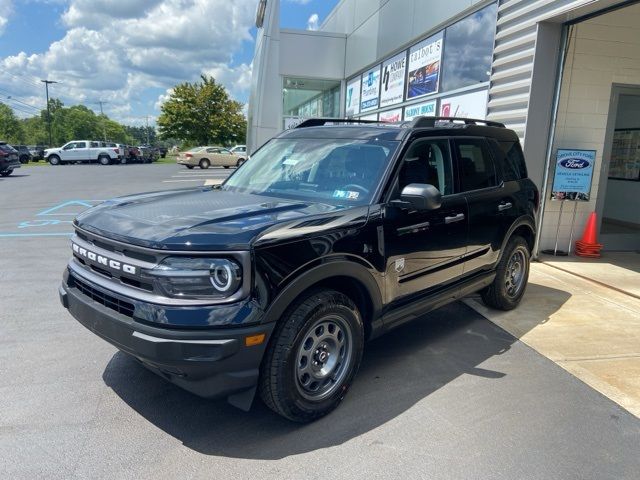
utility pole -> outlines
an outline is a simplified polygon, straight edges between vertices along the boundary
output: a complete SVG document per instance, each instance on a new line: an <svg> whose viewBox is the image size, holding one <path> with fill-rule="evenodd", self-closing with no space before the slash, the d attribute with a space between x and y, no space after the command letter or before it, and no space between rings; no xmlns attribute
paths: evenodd
<svg viewBox="0 0 640 480"><path fill-rule="evenodd" d="M147 145L150 145L149 128L149 117L148 115L144 118L146 118L146 129Z"/></svg>
<svg viewBox="0 0 640 480"><path fill-rule="evenodd" d="M48 90L49 84L54 84L59 82L48 80L41 80L41 82L45 83L46 92L47 112L47 118L49 138L49 147L52 147L52 137L51 122L50 111L49 98L49 94Z"/></svg>
<svg viewBox="0 0 640 480"><path fill-rule="evenodd" d="M103 104L109 103L105 101L97 101L99 102L95 102L100 105L101 116L103 131L103 139L106 143L106 132L104 118L103 108Z"/></svg>

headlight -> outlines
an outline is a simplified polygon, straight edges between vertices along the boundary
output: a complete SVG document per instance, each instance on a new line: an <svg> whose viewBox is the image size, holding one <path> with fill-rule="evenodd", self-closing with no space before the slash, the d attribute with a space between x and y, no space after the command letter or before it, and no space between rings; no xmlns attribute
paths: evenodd
<svg viewBox="0 0 640 480"><path fill-rule="evenodd" d="M147 271L166 296L182 298L226 298L234 294L239 288L242 282L242 270L239 264L229 259L180 257L168 257L152 270Z"/></svg>

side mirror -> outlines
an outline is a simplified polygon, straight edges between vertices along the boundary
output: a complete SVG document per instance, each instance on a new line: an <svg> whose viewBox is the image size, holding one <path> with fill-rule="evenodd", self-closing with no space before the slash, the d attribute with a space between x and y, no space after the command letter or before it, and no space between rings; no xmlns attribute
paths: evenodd
<svg viewBox="0 0 640 480"><path fill-rule="evenodd" d="M396 206L422 211L429 210L434 210L440 208L442 201L442 196L439 190L431 184L423 184L413 183L404 187L401 193L401 197L400 201L393 201L392 204Z"/></svg>

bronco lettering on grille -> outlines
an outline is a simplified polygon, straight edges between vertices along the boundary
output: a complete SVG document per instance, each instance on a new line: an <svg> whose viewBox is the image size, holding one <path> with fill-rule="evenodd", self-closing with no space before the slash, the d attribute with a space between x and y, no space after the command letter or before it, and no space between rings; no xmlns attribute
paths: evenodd
<svg viewBox="0 0 640 480"><path fill-rule="evenodd" d="M75 253L80 256L98 264L102 265L117 271L122 271L129 274L134 275L138 272L136 267L104 256L88 250L72 242L72 248Z"/></svg>

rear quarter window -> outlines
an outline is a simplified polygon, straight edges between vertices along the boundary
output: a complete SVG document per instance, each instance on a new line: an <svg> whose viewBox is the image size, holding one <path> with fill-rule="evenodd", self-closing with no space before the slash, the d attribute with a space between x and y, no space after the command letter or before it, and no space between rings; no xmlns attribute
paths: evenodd
<svg viewBox="0 0 640 480"><path fill-rule="evenodd" d="M501 165L503 173L503 181L512 181L527 178L527 171L524 157L522 150L518 141L497 141L493 144L496 146L496 155Z"/></svg>

